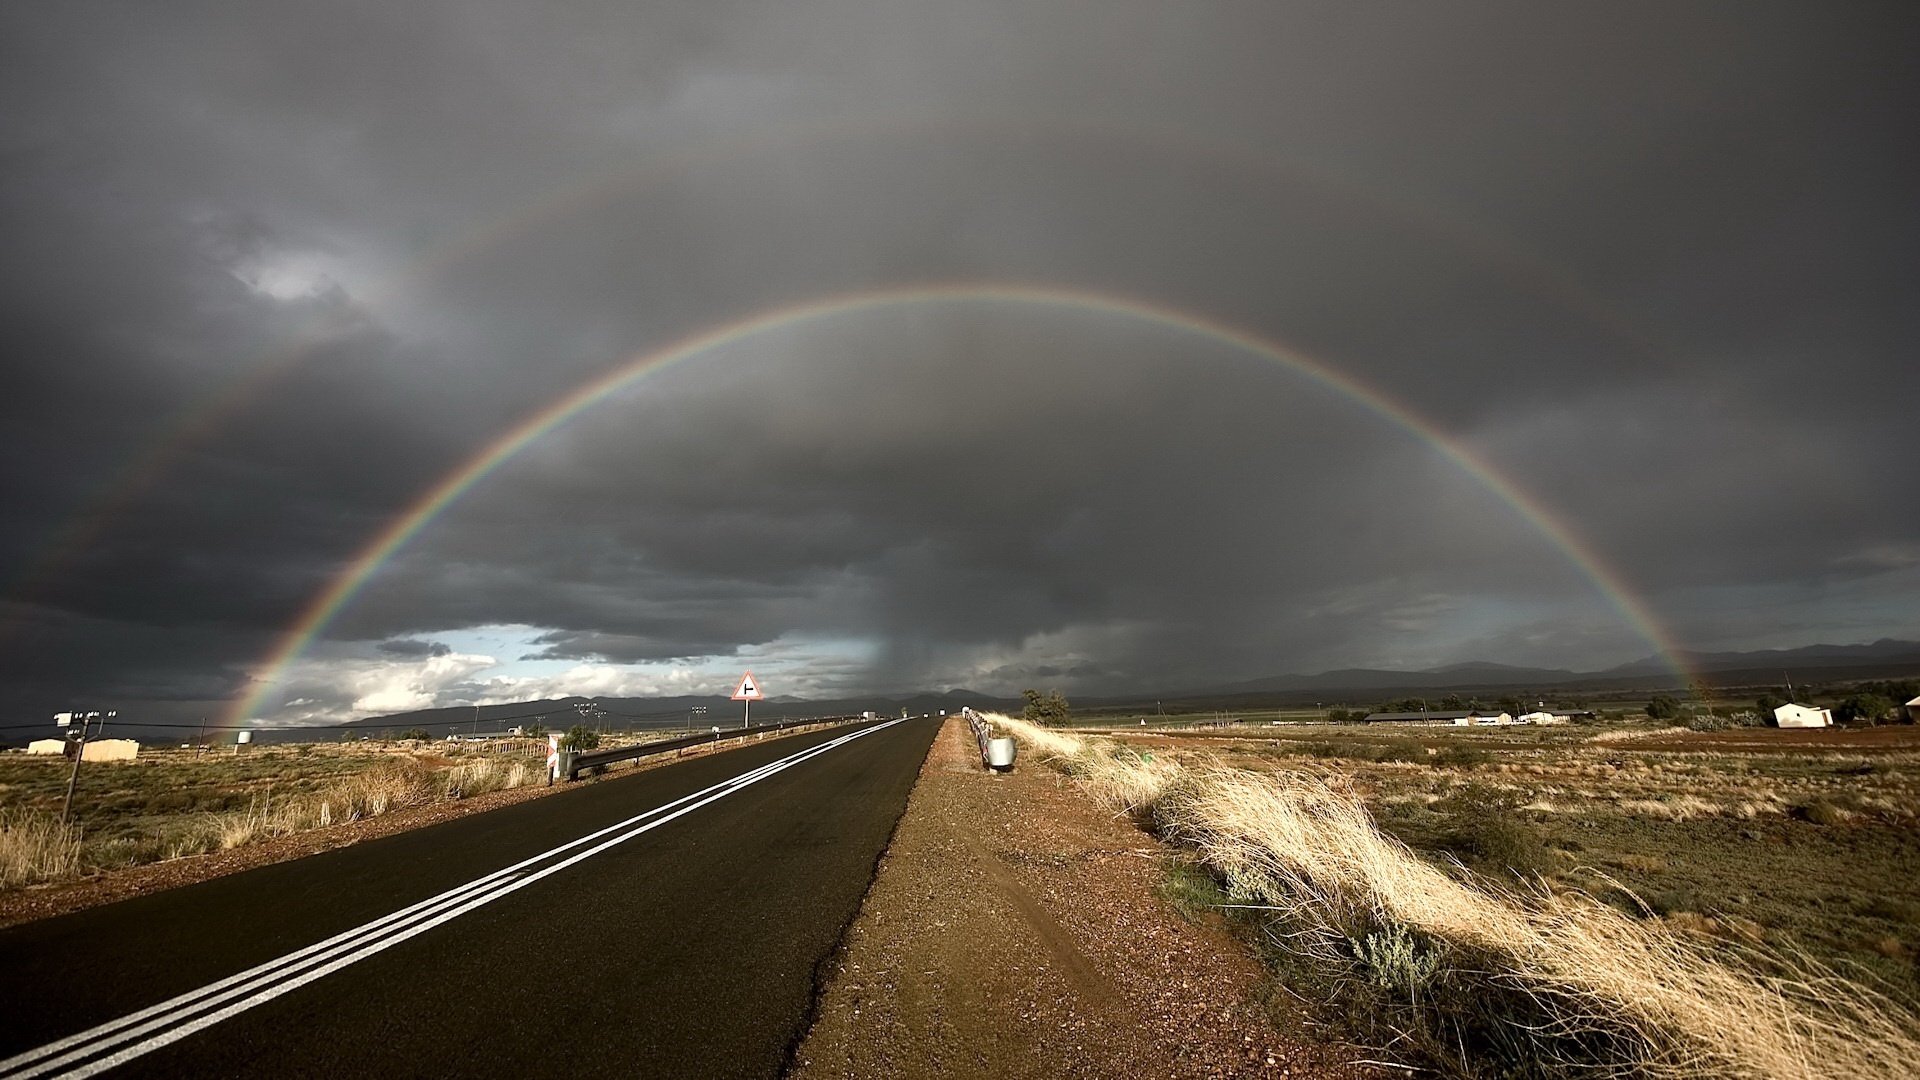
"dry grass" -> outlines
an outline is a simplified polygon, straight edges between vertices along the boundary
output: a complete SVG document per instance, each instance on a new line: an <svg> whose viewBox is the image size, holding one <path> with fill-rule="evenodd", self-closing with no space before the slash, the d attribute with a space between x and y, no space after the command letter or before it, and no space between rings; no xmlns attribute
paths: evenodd
<svg viewBox="0 0 1920 1080"><path fill-rule="evenodd" d="M1506 1034L1532 1047L1543 1070L1741 1078L1906 1077L1920 1057L1920 1021L1905 1008L1804 958L1754 952L1721 958L1661 922L1635 919L1578 891L1515 891L1448 873L1379 831L1364 805L1331 774L1300 770L1260 773L1225 767L1211 757L1153 759L995 715L988 718L1079 779L1096 798L1148 821L1167 837L1192 847L1239 901L1270 908L1288 928L1290 948L1327 966L1394 964L1415 992L1444 985L1523 997L1534 1009Z"/></svg>
<svg viewBox="0 0 1920 1080"><path fill-rule="evenodd" d="M49 815L9 808L0 810L0 887L13 887L74 876L80 871L81 837L78 829Z"/></svg>
<svg viewBox="0 0 1920 1080"><path fill-rule="evenodd" d="M430 768L411 758L397 758L343 780L322 791L280 800L260 799L246 809L217 815L208 823L214 846L224 851L267 837L282 836L328 825L356 821L447 798L456 799L544 781L544 772L519 759L483 758L442 770Z"/></svg>
<svg viewBox="0 0 1920 1080"><path fill-rule="evenodd" d="M60 825L54 812L43 805L0 806L0 889L74 878L94 870L232 849L262 840L378 816L406 808L544 782L546 774L537 761L514 755L494 755L457 763L438 758L423 760L410 754L382 754L360 771L334 776L312 789L313 781L288 781L277 790L272 779L250 781L266 790L255 790L242 808L148 814L136 831L123 828L117 838L102 840L99 829L90 829L84 844L80 828ZM120 766L116 772L95 774L115 783L138 781L144 777L137 766ZM130 792L134 802L166 807L168 795ZM205 762L206 771L227 771L237 763L220 760ZM283 759L287 764L306 764L308 757ZM179 805L191 805L183 795Z"/></svg>

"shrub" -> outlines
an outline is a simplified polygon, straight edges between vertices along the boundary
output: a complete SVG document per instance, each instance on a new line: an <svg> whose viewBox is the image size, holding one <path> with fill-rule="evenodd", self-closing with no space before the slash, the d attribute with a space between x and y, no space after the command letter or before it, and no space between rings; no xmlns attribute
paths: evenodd
<svg viewBox="0 0 1920 1080"><path fill-rule="evenodd" d="M1453 744L1441 748L1433 760L1435 764L1453 767L1467 767L1489 763L1493 758L1493 754L1483 748L1459 744Z"/></svg>
<svg viewBox="0 0 1920 1080"><path fill-rule="evenodd" d="M0 887L10 887L73 877L80 873L81 835L79 829L70 823L64 823L49 814L17 807L0 810Z"/></svg>
<svg viewBox="0 0 1920 1080"><path fill-rule="evenodd" d="M1050 691L1043 695L1035 689L1025 689L1022 694L1026 702L1022 717L1029 722L1052 726L1058 726L1066 723L1069 716L1069 703L1058 691Z"/></svg>
<svg viewBox="0 0 1920 1080"><path fill-rule="evenodd" d="M574 725L560 740L560 748L575 751L585 751L594 749L599 745L601 738L598 732L584 725Z"/></svg>
<svg viewBox="0 0 1920 1080"><path fill-rule="evenodd" d="M1423 764L1430 760L1425 746L1415 740L1407 739L1393 739L1374 748L1366 755L1368 759L1378 762L1399 762Z"/></svg>
<svg viewBox="0 0 1920 1080"><path fill-rule="evenodd" d="M1510 874L1523 878L1537 878L1553 869L1554 855L1537 831L1522 819L1513 801L1474 787L1448 800L1452 814L1451 828L1441 837L1440 844L1472 869L1501 876Z"/></svg>
<svg viewBox="0 0 1920 1080"><path fill-rule="evenodd" d="M1646 705L1644 711L1650 718L1665 720L1673 719L1680 715L1679 703L1673 697L1666 695L1655 695Z"/></svg>
<svg viewBox="0 0 1920 1080"><path fill-rule="evenodd" d="M1658 921L1635 919L1574 890L1520 890L1453 878L1381 833L1363 805L1332 777L1305 771L1257 774L1212 763L1184 764L1132 754L990 714L990 719L1053 757L1096 798L1151 824L1161 837L1185 845L1225 883L1229 895L1266 909L1266 943L1293 968L1323 972L1336 991L1326 996L1358 1024L1382 1016L1374 1035L1423 1050L1448 1074L1494 1076L1619 1075L1746 1078L1907 1077L1920 1054L1920 1016L1871 986L1845 980L1803 957L1710 952ZM1403 998L1337 971L1364 970L1404 982L1421 975L1425 943L1441 957L1424 994ZM1395 942L1394 925L1418 936Z"/></svg>
<svg viewBox="0 0 1920 1080"><path fill-rule="evenodd" d="M1850 815L1844 810L1828 800L1815 798L1795 808L1795 814L1805 820L1817 825L1828 826L1843 824Z"/></svg>
<svg viewBox="0 0 1920 1080"><path fill-rule="evenodd" d="M1174 862L1167 865L1163 879L1158 887L1159 894L1187 921L1198 921L1228 902L1228 898L1218 882L1205 868L1189 862Z"/></svg>

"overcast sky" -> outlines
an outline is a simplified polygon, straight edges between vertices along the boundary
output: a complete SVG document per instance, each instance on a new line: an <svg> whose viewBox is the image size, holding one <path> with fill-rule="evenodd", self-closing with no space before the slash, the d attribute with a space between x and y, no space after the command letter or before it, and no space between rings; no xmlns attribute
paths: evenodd
<svg viewBox="0 0 1920 1080"><path fill-rule="evenodd" d="M1920 636L1919 10L1908 4L808 3L10 3L0 15L0 506L0 707L22 715L76 704L192 716L245 693L284 630L373 537L448 473L554 399L682 336L817 298L952 281L1069 289L1150 303L1281 343L1382 395L1373 406L1214 337L1109 310L952 296L778 326L637 379L504 463L402 547L262 699L261 719L283 722L548 695L721 692L749 665L772 695L943 689L1121 694L1347 666L1424 667L1474 659L1594 670L1656 650L1565 551L1484 481L1380 410L1408 409L1557 518L1686 648L1740 649Z"/></svg>

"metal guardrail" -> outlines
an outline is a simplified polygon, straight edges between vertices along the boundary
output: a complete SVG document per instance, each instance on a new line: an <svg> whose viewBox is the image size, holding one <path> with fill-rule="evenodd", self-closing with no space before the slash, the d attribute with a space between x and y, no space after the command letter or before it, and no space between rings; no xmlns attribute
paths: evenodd
<svg viewBox="0 0 1920 1080"><path fill-rule="evenodd" d="M1014 741L1008 736L994 736L991 726L981 715L967 706L962 713L973 731L980 755L983 768L996 772L1009 770L1013 767L1015 752Z"/></svg>
<svg viewBox="0 0 1920 1080"><path fill-rule="evenodd" d="M963 707L963 715L968 722L976 740L979 754L983 768L989 767L988 749L991 736L991 728L981 716L969 707Z"/></svg>
<svg viewBox="0 0 1920 1080"><path fill-rule="evenodd" d="M854 722L867 718L857 715L785 720L743 728L697 733L683 737L603 750L580 752L561 750L557 774L569 781L575 780L580 772L593 767L689 748L805 726Z"/></svg>

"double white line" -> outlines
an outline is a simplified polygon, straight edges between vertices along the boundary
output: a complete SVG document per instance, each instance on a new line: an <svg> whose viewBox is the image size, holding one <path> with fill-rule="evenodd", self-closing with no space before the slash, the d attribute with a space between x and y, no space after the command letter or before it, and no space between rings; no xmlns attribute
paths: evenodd
<svg viewBox="0 0 1920 1080"><path fill-rule="evenodd" d="M36 1076L88 1077L167 1045L380 952L769 777L857 739L903 722L896 719L819 744L617 823L310 946L110 1022L0 1061L0 1080L23 1080ZM540 866L559 855L585 847L565 858Z"/></svg>

